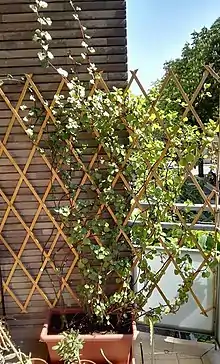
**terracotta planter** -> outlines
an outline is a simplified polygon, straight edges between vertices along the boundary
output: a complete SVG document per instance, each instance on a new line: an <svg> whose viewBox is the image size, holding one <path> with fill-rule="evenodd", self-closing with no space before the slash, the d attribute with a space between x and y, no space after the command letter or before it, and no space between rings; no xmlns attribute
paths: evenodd
<svg viewBox="0 0 220 364"><path fill-rule="evenodd" d="M102 355L100 351L102 349L106 357L114 364L128 364L130 360L130 355L132 347L132 344L135 339L137 335L136 325L135 322L132 322L132 334L104 334L80 335L84 342L84 345L82 350L80 359L85 360L93 360L96 364L105 363L105 360ZM57 309L52 309L49 313L47 320L41 332L40 340L47 344L47 345L51 363L57 362L61 359L58 354L55 350L51 349L63 338L62 334L56 335L52 335L48 334L48 330L50 319L53 314L76 313L83 313L78 309L69 309L65 310Z"/></svg>

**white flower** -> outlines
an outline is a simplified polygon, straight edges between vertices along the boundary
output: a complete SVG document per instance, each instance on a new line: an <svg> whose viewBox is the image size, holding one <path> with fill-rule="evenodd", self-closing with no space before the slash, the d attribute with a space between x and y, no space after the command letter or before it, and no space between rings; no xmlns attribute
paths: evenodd
<svg viewBox="0 0 220 364"><path fill-rule="evenodd" d="M88 49L90 53L95 53L95 49L93 47L89 47Z"/></svg>
<svg viewBox="0 0 220 364"><path fill-rule="evenodd" d="M40 154L45 154L45 150L43 148L39 148L38 150Z"/></svg>
<svg viewBox="0 0 220 364"><path fill-rule="evenodd" d="M80 91L80 95L83 99L84 98L86 94L85 89L84 87L81 87Z"/></svg>
<svg viewBox="0 0 220 364"><path fill-rule="evenodd" d="M25 109L27 109L27 106L25 105L21 105L20 108L23 112Z"/></svg>
<svg viewBox="0 0 220 364"><path fill-rule="evenodd" d="M68 72L65 70L61 68L58 68L57 71L61 76L66 77L68 76Z"/></svg>
<svg viewBox="0 0 220 364"><path fill-rule="evenodd" d="M52 39L52 38L49 32L45 31L44 30L43 35L47 41L53 40Z"/></svg>
<svg viewBox="0 0 220 364"><path fill-rule="evenodd" d="M38 18L37 21L42 25L46 25L47 23L45 20L45 18Z"/></svg>
<svg viewBox="0 0 220 364"><path fill-rule="evenodd" d="M68 84L67 82L67 86L69 90L72 90L74 86L70 81Z"/></svg>
<svg viewBox="0 0 220 364"><path fill-rule="evenodd" d="M40 40L40 37L35 33L32 39L33 39L34 42L38 42L36 41Z"/></svg>
<svg viewBox="0 0 220 364"><path fill-rule="evenodd" d="M49 59L53 59L54 58L53 54L49 51L48 50L47 55Z"/></svg>
<svg viewBox="0 0 220 364"><path fill-rule="evenodd" d="M47 8L48 7L48 3L46 1L40 0L41 1L37 0L36 2L39 7L43 8Z"/></svg>
<svg viewBox="0 0 220 364"><path fill-rule="evenodd" d="M38 52L38 57L40 61L42 61L46 58L46 54L42 52Z"/></svg>
<svg viewBox="0 0 220 364"><path fill-rule="evenodd" d="M52 21L51 18L47 17L46 20L47 23L50 27L52 25Z"/></svg>
<svg viewBox="0 0 220 364"><path fill-rule="evenodd" d="M81 53L81 57L84 59L86 59L87 55L85 53Z"/></svg>
<svg viewBox="0 0 220 364"><path fill-rule="evenodd" d="M90 63L90 69L96 71L97 69L96 65L94 63Z"/></svg>
<svg viewBox="0 0 220 364"><path fill-rule="evenodd" d="M76 121L75 121L71 118L68 119L68 124L66 126L67 129L77 129L78 127L78 125Z"/></svg>
<svg viewBox="0 0 220 364"><path fill-rule="evenodd" d="M88 44L84 41L82 41L81 46L87 48L88 46Z"/></svg>
<svg viewBox="0 0 220 364"><path fill-rule="evenodd" d="M36 100L33 94L31 95L30 96L30 100L35 101L36 101Z"/></svg>
<svg viewBox="0 0 220 364"><path fill-rule="evenodd" d="M33 137L34 131L33 133L33 129L29 128L30 129L26 129L26 133L29 137Z"/></svg>
<svg viewBox="0 0 220 364"><path fill-rule="evenodd" d="M29 5L30 8L36 13L37 13L37 6L33 5Z"/></svg>
<svg viewBox="0 0 220 364"><path fill-rule="evenodd" d="M42 44L42 48L46 51L48 51L49 45L47 44Z"/></svg>

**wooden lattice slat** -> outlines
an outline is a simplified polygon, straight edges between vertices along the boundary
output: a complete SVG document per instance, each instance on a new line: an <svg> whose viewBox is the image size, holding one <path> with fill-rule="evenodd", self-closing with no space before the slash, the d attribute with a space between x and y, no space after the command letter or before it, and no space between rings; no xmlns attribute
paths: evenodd
<svg viewBox="0 0 220 364"><path fill-rule="evenodd" d="M54 219L50 211L46 207L45 203L54 181L56 178L66 193L66 189L55 171L46 157L42 155L42 157L49 167L53 174L52 179L49 183L42 199L38 195L35 189L26 176L27 171L32 161L38 145L41 140L44 130L49 118L50 113L46 115L45 119L39 131L36 143L33 145L23 171L20 168L5 146L5 145L12 129L14 122L17 119L26 134L26 127L18 112L26 93L32 77L28 74L27 80L16 107L14 108L1 89L0 92L2 97L12 112L12 117L3 141L0 141L1 154L4 152L12 164L16 169L20 177L13 194L12 198L9 200L2 190L0 188L0 193L8 207L3 217L1 224L1 231L2 231L7 220L10 210L12 210L15 215L23 226L27 233L25 238L16 257L15 261L5 283L5 289L9 290L9 285L28 242L29 237L31 237L43 255L45 259L35 280L31 279L33 285L23 306L20 301L16 299L16 302L24 313L25 312L29 304L35 289L38 289L41 296L47 303L50 308L56 303L60 295L60 291L52 304L49 300L43 290L39 287L38 283L48 261L56 273L56 267L50 258L53 250L60 235L62 236L71 250L75 257L67 275L67 279L63 276L61 290L63 290L65 286L75 301L77 301L77 297L67 283L68 278L75 266L78 256L75 250L69 245L68 240L63 232L62 227ZM23 181L24 181L39 203L39 205L32 222L30 228L27 225L13 205L19 190ZM44 250L32 232L42 209L44 210L51 221L57 229L57 233L48 255ZM61 91L65 81L62 79L55 95L57 96ZM27 274L27 270L23 268L24 273L30 278L30 274ZM40 100L44 106L45 103L40 94ZM54 107L55 98L50 106Z"/></svg>
<svg viewBox="0 0 220 364"><path fill-rule="evenodd" d="M168 77L164 78L165 87L171 78L180 92L184 100L188 104L182 116L182 121L186 118L190 110L191 111L197 122L204 132L204 126L202 122L193 105L203 86L209 74L209 68L207 68L204 73L203 76L190 101L172 70L169 72ZM191 224L191 228L195 225L207 205L214 216L215 212L211 205L210 201L213 197L215 195L215 191L212 191L209 196L205 195L198 182L194 176L191 172L195 165L198 161L204 150L204 146L202 146L197 156L191 164L190 167L185 166L185 176L183 184L190 175L193 182L200 194L204 202L203 206L199 209L197 214L194 218ZM165 273L169 266L171 262L172 262L179 274L185 283L185 278L177 264L173 255L161 239L161 245L164 249L168 256L168 258L160 272L160 280ZM199 266L194 274L194 281L201 271L204 266L209 263L209 260L211 256L211 252L207 255L204 254L203 250L196 240L193 234L191 234L192 239L200 252L203 258L203 262ZM207 311L202 305L200 301L194 292L192 288L190 288L190 292L200 310L203 315L207 316ZM133 79L135 80L142 92L145 97L147 97L147 94L144 89L141 83L137 77L136 73L132 72ZM181 214L180 210L175 206L175 211L184 227L185 221ZM164 188L155 170L153 175L157 182L159 187ZM161 91L155 104L151 107L158 119L158 114L155 111L155 106L162 94ZM168 137L168 141L166 147L171 145L171 141L169 135L166 133ZM147 184L148 185L152 177L148 175L148 179L145 183L145 188ZM131 214L136 206L136 200L131 208ZM155 287L158 291L158 286L155 284L151 291L152 293ZM179 242L180 248L183 244L182 238ZM138 258L135 261L136 266L138 263ZM148 167L150 171L150 166L147 160ZM138 198L141 199L141 192ZM127 217L125 222L126 224L128 220ZM159 163L161 162L161 155ZM160 124L162 122L158 120ZM188 226L189 231L191 229ZM178 129L177 125L176 132ZM159 291L160 295L162 293ZM163 300L165 298L162 296ZM208 311L211 309L209 307Z"/></svg>
<svg viewBox="0 0 220 364"><path fill-rule="evenodd" d="M76 251L71 245L63 230L64 226L53 216L48 205L48 199L54 184L57 184L62 192L67 195L67 188L52 165L49 157L39 153L38 148L43 140L47 124L56 124L56 118L51 110L55 104L55 100L64 90L67 80L61 79L50 105L45 102L43 95L34 81L32 75L26 75L26 79L18 101L15 107L11 103L2 88L0 88L0 96L12 114L0 144L0 160L4 156L16 172L18 179L12 195L8 196L0 185L0 196L4 203L5 208L0 225L0 248L8 251L14 260L7 277L4 277L3 284L4 291L8 294L21 312L28 312L31 307L36 291L48 307L53 307L58 303L62 293L66 290L74 303L78 303L75 285L70 282L74 279L78 255ZM119 229L117 243L122 238L126 242L134 257L133 270L141 260L139 254L125 229L131 218L133 211L137 208L143 212L142 201L145 189L149 186L153 178L159 187L165 191L164 182L160 179L159 168L173 144L172 138L177 135L180 125L176 126L171 136L160 117L157 108L157 104L161 98L165 89L171 80L187 105L181 117L182 122L191 112L200 128L204 131L204 125L194 106L195 102L209 74L219 83L219 78L211 68L207 66L203 75L196 89L191 98L186 94L175 74L169 71L163 81L159 94L151 104L147 115L154 114L166 137L166 143L162 152L153 165L146 159L146 167L149 172L140 191L137 195L133 194L128 180L124 174L124 170L132 155L134 149L138 143L138 135L134 135L134 131L129 128L125 119L121 116L121 122L127 133L134 137L131 145L112 182L112 189L120 181L133 198L129 211L122 224L118 222L117 218L113 210L108 204L102 203L95 215L100 216L105 209L114 223ZM28 140L27 128L20 114L20 108L28 92L29 86L45 112L45 116L34 142L29 151L25 164L21 167L11 151L7 146L10 137L16 122ZM189 165L185 167L182 186L189 177L203 200L202 206L194 217L188 230L190 235L202 257L203 261L196 270L194 274L194 280L198 277L203 267L209 264L212 258L211 253L206 254L196 240L194 236L190 231L198 221L203 212L207 209L215 217L215 210L212 206L211 202L216 193L214 189L207 197L200 186L192 171L204 151L203 144L194 159ZM60 239L72 255L71 263L66 272L62 277L56 294L49 298L46 292L48 287L44 284L43 277L48 265L56 274L56 266L52 258ZM98 199L101 192L95 183L92 174L93 169L101 151L104 151L106 158L110 161L110 156L103 143L98 143L87 165L71 144L66 142L72 153L73 158L80 166L82 174L74 196L71 200L72 206L76 206L82 189L88 182L92 185ZM152 281L148 296L156 289L169 307L169 301L159 284L161 279L172 263L185 283L186 278L177 263L172 251L171 252L161 239L160 243L168 257ZM34 162L35 155L41 158L41 163L47 167L51 174L41 195L28 176L28 170ZM37 203L31 223L26 223L23 213L16 204L16 199L19 194L22 184L26 186ZM11 246L11 239L4 237L4 229L7 224L11 211L26 232L17 252ZM47 221L51 223L56 234L52 238L49 249L46 249L36 232L36 226L42 213L46 216ZM33 276L30 268L22 261L24 252L28 250L30 239L44 260L40 264L37 274ZM11 286L17 269L21 269L31 285L25 298L19 299L19 290ZM138 77L137 70L131 73L131 78L125 91L125 95L135 81L144 96L148 100L148 95ZM190 292L202 314L206 316L212 308L204 308L191 286ZM90 96L101 86L108 94L109 88L101 76L93 85ZM172 209L182 226L187 226L180 208L173 204ZM93 127L92 136L95 140L99 140L99 132ZM101 237L93 236L97 244L102 245ZM179 241L179 247L183 246L184 240L182 237ZM145 121L146 125L152 122L149 116ZM85 238L89 236L90 232L86 232Z"/></svg>

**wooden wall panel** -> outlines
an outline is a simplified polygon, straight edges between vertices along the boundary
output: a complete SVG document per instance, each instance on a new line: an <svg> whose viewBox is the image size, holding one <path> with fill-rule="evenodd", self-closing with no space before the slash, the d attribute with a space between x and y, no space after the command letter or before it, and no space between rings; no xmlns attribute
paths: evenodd
<svg viewBox="0 0 220 364"><path fill-rule="evenodd" d="M126 7L125 0L93 0L87 1L81 0L76 3L81 7L80 18L91 36L90 45L96 49L96 54L91 58L97 65L99 69L104 72L106 81L109 81L110 87L114 84L119 87L124 87L127 79L127 60L126 37ZM19 76L25 73L32 73L39 76L55 72L51 69L44 70L41 66L37 56L37 52L39 47L32 39L35 30L37 26L36 16L29 7L31 1L23 0L16 1L10 0L0 0L0 39L1 43L0 52L0 75L5 75L10 74ZM44 11L53 21L52 26L48 28L52 36L51 48L55 58L52 63L60 67L64 67L70 71L73 65L67 54L72 54L78 61L82 51L81 42L81 34L77 21L73 20L71 8L68 0L48 0L49 7ZM78 66L77 70L82 80L86 80L88 76L86 72L86 65ZM50 78L51 83L56 81Z"/></svg>
<svg viewBox="0 0 220 364"><path fill-rule="evenodd" d="M39 272L46 258L42 252L49 253L53 242L56 237L56 248L61 248L56 254L57 263L61 261L66 254L71 258L67 262L65 275L76 257L71 252L62 235L56 236L58 231L54 226L45 210L41 209L35 225L30 228L39 205L39 201L30 190L28 184L23 180L17 193L13 206L10 210L5 221L5 215L9 205L0 193L0 262L3 273L4 285L4 295L7 317L16 318L12 325L24 325L24 320L20 320L20 316L34 319L36 324L42 324L45 310L49 307L47 298L52 305L56 297L49 275L54 279L57 293L60 288L52 263L46 260L46 266L39 277ZM32 41L36 23L35 15L29 8L30 0L0 0L0 79L9 74L19 79L25 74L33 74L33 79L43 96L44 100L51 100L57 89L61 77L50 68L46 69L42 68L37 57L38 45ZM127 80L126 18L125 0L92 0L88 1L82 0L76 3L82 8L80 16L92 37L91 44L96 50L93 60L103 72L103 78L109 86L125 87ZM81 46L80 32L76 22L72 20L72 14L68 0L48 0L49 6L46 14L52 18L53 24L50 30L53 38L51 45L52 50L55 56L54 65L70 70L72 65L67 53L78 57L82 51ZM33 145L17 120L15 119L10 133L6 141L5 135L13 117L12 112L6 104L4 100L0 99L0 140L6 147L15 164L23 171ZM27 178L41 200L51 179L51 173L38 151L35 152L26 174ZM0 146L0 189L10 202L20 177L18 171ZM72 267L67 287L62 287L64 296L67 304L77 304L72 294L80 278L76 267ZM6 82L2 88L14 108L17 103L24 84L15 82ZM97 142L91 139L87 154L83 156L83 161L88 164ZM78 70L79 78L83 81L88 81L87 65L83 64ZM82 176L82 171L75 172L75 183L79 183ZM49 211L54 204L48 197L45 202ZM22 103L30 106L28 91ZM22 222L31 230L32 236L24 227ZM89 137L82 134L82 140ZM57 194L62 195L62 187ZM19 116L24 116L20 109ZM18 256L20 261L15 262ZM44 299L42 293L46 293Z"/></svg>

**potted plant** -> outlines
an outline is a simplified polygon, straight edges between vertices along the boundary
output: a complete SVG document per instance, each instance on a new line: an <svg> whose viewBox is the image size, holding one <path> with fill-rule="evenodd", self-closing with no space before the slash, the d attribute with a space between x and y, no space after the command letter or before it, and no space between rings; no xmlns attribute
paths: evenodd
<svg viewBox="0 0 220 364"><path fill-rule="evenodd" d="M167 159L162 163L160 174L166 173L171 182L175 177L177 184L164 190L156 185L154 179L146 186L146 168L143 164L144 158L151 159L151 165L157 164L157 159L164 147L163 134L144 128L145 110L146 105L141 98L129 94L125 95L121 89L107 93L97 89L92 96L87 96L86 89L76 78L68 82L69 93L67 97L57 97L56 104L52 110L54 117L54 127L46 141L45 153L50 154L54 165L64 183L67 191L63 204L57 201L57 206L54 210L57 219L61 221L70 246L78 256L77 268L81 278L77 288L80 308L68 308L64 306L50 310L49 315L41 333L41 340L47 343L51 361L54 362L60 359L60 347L66 350L67 342L72 344L72 354L80 348L80 360L91 360L97 363L103 362L103 355L111 362L116 363L129 362L133 341L137 334L135 322L140 316L145 316L146 322L159 320L163 314L174 313L188 300L188 293L192 286L195 272L189 255L181 253L181 242L192 237L187 229L183 228L177 237L174 229L166 233L163 229L162 222L173 218L173 206L180 193L180 188L184 174L184 168L167 170ZM185 278L172 302L168 301L144 312L144 308L161 276L155 273L149 263L154 256L159 255L164 259L164 249L167 256L174 256L181 270L184 269ZM140 271L140 280L145 286L138 292L134 292L132 284L132 268L137 260ZM91 168L82 162L90 147L91 139L95 146L96 164ZM130 151L136 132L142 139L142 146L137 146L127 164L123 167L123 159ZM81 178L86 175L89 181L89 187L84 185L73 185L74 174L81 169ZM198 147L189 125L188 129L190 149ZM144 189L143 196L148 199L148 209L140 206L140 191ZM124 187L114 182L119 175L119 171L124 174ZM125 125L135 131L128 137ZM149 141L156 137L159 141L149 146ZM158 244L164 248L162 253L157 248ZM71 331L68 341L65 333ZM176 157L172 153L169 162ZM100 156L96 151L102 149ZM184 143L178 146L184 149ZM82 133L85 137L82 143ZM123 123L124 118L129 122ZM139 222L134 224L131 220ZM118 127L121 122L123 127Z"/></svg>
<svg viewBox="0 0 220 364"><path fill-rule="evenodd" d="M62 361L66 364L78 363L78 364L82 362L84 363L95 364L93 361L85 359L80 359L80 354L81 350L83 347L83 341L79 336L77 332L70 330L69 332L65 332L61 340L54 349L55 350L56 350L60 357ZM101 350L101 354L108 364L113 364L107 358L104 353L102 349Z"/></svg>
<svg viewBox="0 0 220 364"><path fill-rule="evenodd" d="M182 217L181 223L182 227L181 236L177 238L165 232L161 223L165 221L169 222L179 218L175 208L187 171L198 158L198 151L202 143L205 147L212 142L212 138L207 138L206 130L214 132L217 124L210 120L201 131L199 126L192 125L171 109L155 107L155 101L158 97L158 90L153 88L147 97L134 96L130 93L115 89L110 92L100 90L97 86L101 78L89 57L93 50L85 41L88 37L82 32L84 52L82 57L87 61L91 82L95 86L92 93L88 94L89 86L81 83L76 75L69 79L66 71L58 68L57 72L64 77L68 90L67 95L57 95L50 119L52 127L44 139L43 152L50 156L52 165L65 185L65 195L60 200L55 188L52 195L57 206L52 210L68 239L68 245L77 258L77 272L80 276L77 291L80 308L67 308L63 299L62 306L51 310L41 333L41 340L47 342L51 363L63 358L67 363L83 360L91 360L100 364L104 359L114 363L129 363L133 342L137 334L135 322L140 316L153 323L166 313L175 313L188 298L188 293L192 286L195 272L187 256L182 256L180 251L185 239L189 237L189 232ZM151 267L150 260L159 253L156 247L159 243L171 259L178 261L179 266L187 266L186 276L172 302L168 300L145 312L144 307L165 271L155 273ZM38 57L50 67L53 56L49 49L50 38L43 29L37 29L35 39L43 48ZM34 106L25 118L27 125L27 133L35 143L35 128L37 123L45 121L45 108L39 113ZM46 1L36 1L36 5L31 5L41 25L52 23L39 12L47 6ZM140 280L144 285L140 292L134 292L132 278L133 269L137 263L140 270ZM66 254L62 262L57 268L57 275L62 279L63 269L66 265ZM80 20L72 1L70 1L76 19ZM147 203L147 209L140 204L143 198ZM78 175L78 183L74 182Z"/></svg>
<svg viewBox="0 0 220 364"><path fill-rule="evenodd" d="M51 362L56 362L61 359L65 361L68 360L73 362L80 361L91 360L96 363L101 363L106 360L115 363L122 363L125 359L127 363L129 363L131 355L132 344L137 335L135 322L128 321L126 326L120 328L114 327L115 334L108 326L98 324L97 319L96 320L97 333L93 331L95 327L94 320L89 322L92 328L90 335L86 326L83 331L80 327L79 331L76 329L66 329L65 331L58 334L51 334L52 331L48 333L48 328L51 324L51 320L55 318L59 320L64 314L67 320L71 317L72 323L74 320L75 326L78 322L78 320L83 321L88 316L82 311L81 313L79 309L71 310L73 309L68 310L53 309L50 313L47 324L43 328L40 337L42 341L46 342L48 349ZM105 332L100 330L103 328Z"/></svg>

